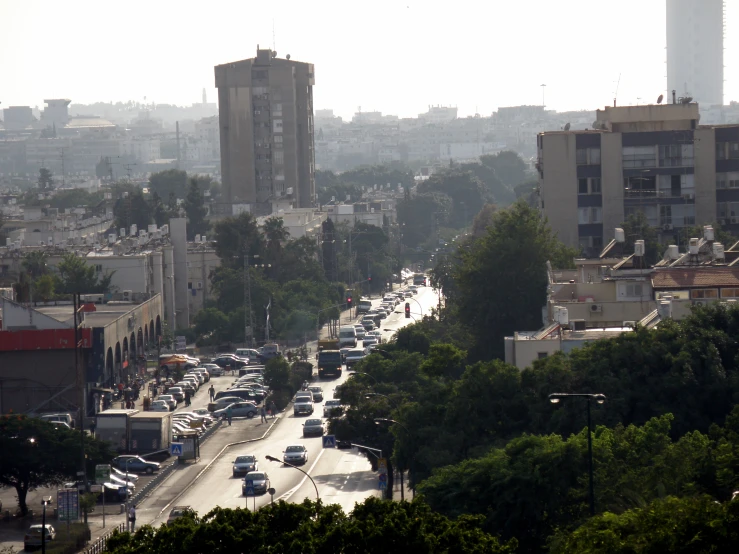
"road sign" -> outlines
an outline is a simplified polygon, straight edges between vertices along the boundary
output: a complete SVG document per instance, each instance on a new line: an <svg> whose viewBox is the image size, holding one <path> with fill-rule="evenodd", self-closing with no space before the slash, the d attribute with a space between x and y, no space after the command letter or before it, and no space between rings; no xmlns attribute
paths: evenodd
<svg viewBox="0 0 739 554"><path fill-rule="evenodd" d="M175 456L182 456L183 454L183 443L172 442L170 445L170 455Z"/></svg>
<svg viewBox="0 0 739 554"><path fill-rule="evenodd" d="M379 481L378 486L379 489L381 490L385 490L387 487L387 482L385 481Z"/></svg>
<svg viewBox="0 0 739 554"><path fill-rule="evenodd" d="M382 474L386 474L387 472L387 460L384 458L379 458L378 461L378 473Z"/></svg>
<svg viewBox="0 0 739 554"><path fill-rule="evenodd" d="M255 494L254 489L253 480L246 480L245 483L245 494L248 495L253 495Z"/></svg>
<svg viewBox="0 0 739 554"><path fill-rule="evenodd" d="M108 464L99 464L95 466L95 477L94 482L100 484L105 483L110 481L111 470L111 466Z"/></svg>
<svg viewBox="0 0 739 554"><path fill-rule="evenodd" d="M90 491L93 493L99 493L103 492L103 485L99 484L94 484L90 486Z"/></svg>
<svg viewBox="0 0 739 554"><path fill-rule="evenodd" d="M76 489L64 489L58 490L57 499L57 512L59 521L73 521L79 519L79 491Z"/></svg>
<svg viewBox="0 0 739 554"><path fill-rule="evenodd" d="M380 473L378 477L380 482L387 482L387 474L383 473Z"/></svg>
<svg viewBox="0 0 739 554"><path fill-rule="evenodd" d="M336 446L336 439L334 435L326 435L322 437L322 442L323 448L335 448Z"/></svg>

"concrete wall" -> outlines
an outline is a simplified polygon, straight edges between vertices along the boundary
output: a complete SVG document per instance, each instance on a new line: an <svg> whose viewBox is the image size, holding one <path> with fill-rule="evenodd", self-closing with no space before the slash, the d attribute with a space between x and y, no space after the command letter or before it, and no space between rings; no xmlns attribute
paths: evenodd
<svg viewBox="0 0 739 554"><path fill-rule="evenodd" d="M716 150L715 129L697 129L694 134L695 206L695 217L697 226L714 223L717 217L716 194Z"/></svg>
<svg viewBox="0 0 739 554"><path fill-rule="evenodd" d="M550 225L560 240L569 246L575 247L579 246L577 200L577 175L575 133L555 133L542 136L543 146L541 153L544 174L540 182L543 211L548 220Z"/></svg>
<svg viewBox="0 0 739 554"><path fill-rule="evenodd" d="M170 236L173 248L174 275L175 287L175 314L176 328L187 328L189 324L188 291L187 254L186 218L174 218L170 220Z"/></svg>
<svg viewBox="0 0 739 554"><path fill-rule="evenodd" d="M624 193L622 159L622 137L620 133L602 133L601 138L601 173L602 193L604 245L614 237L615 227L620 227L624 219Z"/></svg>

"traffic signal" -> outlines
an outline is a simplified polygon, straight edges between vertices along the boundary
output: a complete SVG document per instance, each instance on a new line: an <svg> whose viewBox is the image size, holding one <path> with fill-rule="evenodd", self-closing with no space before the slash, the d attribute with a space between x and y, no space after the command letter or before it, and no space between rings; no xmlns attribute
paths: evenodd
<svg viewBox="0 0 739 554"><path fill-rule="evenodd" d="M348 309L351 309L352 307L352 297L347 297L347 301L346 299Z"/></svg>
<svg viewBox="0 0 739 554"><path fill-rule="evenodd" d="M405 316L406 318L410 318L411 317L410 308L410 303L406 302L405 305Z"/></svg>

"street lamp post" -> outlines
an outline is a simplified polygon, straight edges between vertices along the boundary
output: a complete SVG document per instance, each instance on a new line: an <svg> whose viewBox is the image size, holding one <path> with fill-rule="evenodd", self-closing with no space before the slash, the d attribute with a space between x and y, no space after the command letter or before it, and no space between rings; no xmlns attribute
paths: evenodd
<svg viewBox="0 0 739 554"><path fill-rule="evenodd" d="M398 425L405 430L410 437L414 436L412 434L406 426L396 420L388 418L375 418L375 422L378 426L382 423L394 424ZM415 453L411 457L411 474L415 477ZM401 492L403 489L403 483L402 470L401 473ZM415 490L413 487L412 492L412 497L415 498Z"/></svg>
<svg viewBox="0 0 739 554"><path fill-rule="evenodd" d="M128 516L129 510L129 464L134 458L130 458L125 461L125 510L126 530L130 532L130 520ZM105 492L103 489L103 495Z"/></svg>
<svg viewBox="0 0 739 554"><path fill-rule="evenodd" d="M46 509L47 505L51 504L52 500L52 496L44 496L42 499L42 503L43 507L42 512L42 545L41 543L42 554L46 554Z"/></svg>
<svg viewBox="0 0 739 554"><path fill-rule="evenodd" d="M266 455L265 458L269 461L281 463L290 467L296 469L304 474L312 483L314 487L316 494L317 501L316 508L316 517L318 517L320 504L320 498L318 489L316 484L312 477L309 474L299 467L269 455Z"/></svg>
<svg viewBox="0 0 739 554"><path fill-rule="evenodd" d="M553 405L559 403L562 399L571 398L586 398L587 402L588 455L589 471L589 501L590 515L595 516L594 481L593 458L592 446L591 419L591 400L595 400L598 405L603 404L606 400L606 396L602 394L578 393L553 393L548 396L550 401Z"/></svg>

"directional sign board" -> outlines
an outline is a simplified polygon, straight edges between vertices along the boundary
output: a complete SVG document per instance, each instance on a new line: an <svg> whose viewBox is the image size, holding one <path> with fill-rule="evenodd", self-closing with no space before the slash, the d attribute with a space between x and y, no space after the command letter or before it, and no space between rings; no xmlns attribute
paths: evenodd
<svg viewBox="0 0 739 554"><path fill-rule="evenodd" d="M111 470L111 466L108 464L99 464L95 466L95 483L102 484L110 481Z"/></svg>
<svg viewBox="0 0 739 554"><path fill-rule="evenodd" d="M245 494L248 495L254 495L254 487L253 480L246 480L245 483Z"/></svg>
<svg viewBox="0 0 739 554"><path fill-rule="evenodd" d="M79 519L79 493L77 489L62 489L57 491L57 512L59 521L73 521Z"/></svg>
<svg viewBox="0 0 739 554"><path fill-rule="evenodd" d="M322 442L323 448L335 448L336 446L336 440L334 435L324 435L322 438Z"/></svg>
<svg viewBox="0 0 739 554"><path fill-rule="evenodd" d="M382 474L386 474L387 472L387 460L384 458L378 458L378 463L377 461L378 467L378 473Z"/></svg>
<svg viewBox="0 0 739 554"><path fill-rule="evenodd" d="M175 456L182 456L183 452L183 443L178 443L174 442L170 444L170 455Z"/></svg>

